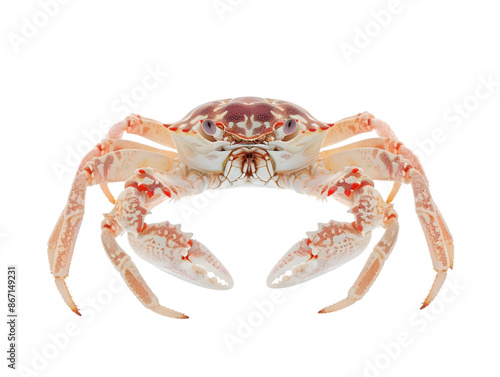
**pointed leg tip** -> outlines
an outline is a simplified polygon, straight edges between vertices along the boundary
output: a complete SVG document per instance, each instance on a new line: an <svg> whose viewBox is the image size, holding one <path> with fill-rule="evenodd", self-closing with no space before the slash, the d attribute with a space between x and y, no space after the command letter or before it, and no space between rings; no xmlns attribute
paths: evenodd
<svg viewBox="0 0 500 377"><path fill-rule="evenodd" d="M425 300L421 307L420 306L420 310L425 309L430 303L430 301L429 300Z"/></svg>
<svg viewBox="0 0 500 377"><path fill-rule="evenodd" d="M116 201L107 184L108 183L102 183L104 184L100 184L100 187L103 192L110 203L114 205L115 203L116 205Z"/></svg>
<svg viewBox="0 0 500 377"><path fill-rule="evenodd" d="M341 310L353 304L357 301L356 299L351 297L348 297L336 303L326 307L319 311L318 313L324 314L325 313L329 313Z"/></svg>
<svg viewBox="0 0 500 377"><path fill-rule="evenodd" d="M63 299L67 305L73 312L79 316L81 316L81 314L78 309L70 294L65 281L64 278L55 277L55 281L56 285Z"/></svg>
<svg viewBox="0 0 500 377"><path fill-rule="evenodd" d="M335 304L330 306L325 307L319 311L317 312L320 314L326 314L334 312L338 310L340 310L339 309L335 307Z"/></svg>
<svg viewBox="0 0 500 377"><path fill-rule="evenodd" d="M158 306L150 307L150 309L156 313L161 315L164 316L177 319L186 319L190 318L186 315L182 313L167 308L161 305L156 305Z"/></svg>
<svg viewBox="0 0 500 377"><path fill-rule="evenodd" d="M66 303L73 313L74 312L76 315L81 316L82 316L76 305L73 301L71 297L72 296L69 296L70 302L66 301L66 299L65 298Z"/></svg>
<svg viewBox="0 0 500 377"><path fill-rule="evenodd" d="M447 271L445 270L440 270L442 271L437 271L436 277L432 287L429 293L423 303L420 309L422 309L421 310L425 308L435 299L443 284L445 280L447 275Z"/></svg>

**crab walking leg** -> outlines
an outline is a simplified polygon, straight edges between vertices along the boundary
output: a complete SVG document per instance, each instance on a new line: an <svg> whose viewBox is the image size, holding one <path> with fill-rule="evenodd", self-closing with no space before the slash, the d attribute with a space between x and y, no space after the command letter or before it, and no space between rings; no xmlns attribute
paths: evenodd
<svg viewBox="0 0 500 377"><path fill-rule="evenodd" d="M120 139L115 139L105 138L100 141L96 146L85 155L78 167L77 174L81 172L84 169L88 162L92 161L93 159L101 157L111 152L114 152L122 150L133 149L139 151L153 152L154 153L162 154L172 159L174 159L178 156L176 152L173 152L153 147L147 145L132 141Z"/></svg>
<svg viewBox="0 0 500 377"><path fill-rule="evenodd" d="M371 122L374 117L373 115L367 112L363 112L340 120L332 124L321 147L325 148L362 133L373 131L373 126Z"/></svg>
<svg viewBox="0 0 500 377"><path fill-rule="evenodd" d="M369 148L360 148L342 152L326 157L324 161L326 169L336 169L348 165L355 165L363 168L368 175L377 180L389 180L411 184L414 194L416 211L427 241L433 265L437 273L434 283L422 306L423 309L435 298L445 280L447 270L453 267L454 249L452 237L442 216L431 196L427 181L423 175L418 171L406 160L401 157L379 149Z"/></svg>
<svg viewBox="0 0 500 377"><path fill-rule="evenodd" d="M117 123L110 128L108 134L111 139L121 139L125 132L141 136L147 139L173 149L177 149L168 130L168 126L160 122L134 114L131 114L124 120Z"/></svg>
<svg viewBox="0 0 500 377"><path fill-rule="evenodd" d="M106 215L105 219L102 224L102 242L108 256L117 270L118 270L129 288L136 296L145 307L159 314L169 317L183 319L189 318L185 314L169 309L159 304L159 301L142 277L136 266L132 261L129 255L123 251L116 241L115 238L122 233L122 229L112 216Z"/></svg>
<svg viewBox="0 0 500 377"><path fill-rule="evenodd" d="M414 153L410 150L401 142L397 138L390 126L386 123L367 112L364 112L341 120L333 124L330 128L321 148L325 148L349 138L365 132L375 131L377 135L383 138L388 138L393 145L390 149L383 148L392 153L402 155L405 159L409 160L414 168L419 171L422 176L427 180L422 166ZM328 150L321 154L327 153L330 154Z"/></svg>
<svg viewBox="0 0 500 377"><path fill-rule="evenodd" d="M399 229L399 225L397 221L397 214L391 207L388 215L384 222L385 234L375 246L359 276L348 293L348 297L319 311L319 313L328 313L342 309L353 304L364 296L371 286L377 277L383 266L385 261L391 252L396 241Z"/></svg>
<svg viewBox="0 0 500 377"><path fill-rule="evenodd" d="M327 157L330 155L344 151L359 148L367 147L381 149L388 151L397 155L397 151L396 147L390 138L377 137L379 138L372 138L359 141L352 143L339 147L332 149L330 149L320 152L320 157Z"/></svg>
<svg viewBox="0 0 500 377"><path fill-rule="evenodd" d="M77 176L84 169L88 162L92 161L93 159L101 157L111 152L129 149L134 149L140 151L144 151L162 154L170 158L174 159L177 157L177 153L156 148L139 143L127 140L105 138L90 151L85 155L80 164L77 172ZM103 183L99 185L110 202L114 205L115 200L106 183Z"/></svg>
<svg viewBox="0 0 500 377"><path fill-rule="evenodd" d="M100 158L112 152L120 151L126 149L134 149L138 151L142 151L156 153L166 155L168 162L172 158L178 157L176 153L167 151L132 141L126 140L103 139L100 143L95 146L91 151L86 154L79 166L76 175L77 177L85 169L87 165L95 159ZM108 199L113 204L115 204L115 199L109 190L106 182L100 184L101 188ZM58 237L59 232L57 229L60 228L64 219L64 211L63 211L56 226L56 230L52 233L52 237ZM131 169L135 169L140 166L131 165ZM126 178L120 180L124 181Z"/></svg>
<svg viewBox="0 0 500 377"><path fill-rule="evenodd" d="M48 242L48 255L51 271L55 278L56 284L63 298L67 304L76 314L80 314L70 295L64 280L68 274L75 244L84 213L84 205L87 186L109 182L124 181L132 175L136 168L144 166L152 166L167 170L172 169L173 161L166 156L151 152L132 150L123 150L109 153L101 157L97 157L87 162L85 166L76 176L71 189L67 203Z"/></svg>
<svg viewBox="0 0 500 377"><path fill-rule="evenodd" d="M414 192L416 212L424 232L431 255L432 262L437 274L431 289L428 295L422 304L421 309L427 307L437 295L443 284L446 278L447 270L453 267L454 252L453 239L441 214L431 197L427 182L416 170L409 170L408 175Z"/></svg>
<svg viewBox="0 0 500 377"><path fill-rule="evenodd" d="M344 146L320 152L320 157L324 158L337 153L353 149L366 147L373 148L382 149L398 155L398 146L403 145L400 143L395 143L393 139L389 138L371 138L352 143ZM391 203L397 194L401 186L401 182L394 182L393 187L391 191L386 200L386 203Z"/></svg>
<svg viewBox="0 0 500 377"><path fill-rule="evenodd" d="M391 206L385 203L380 195L373 187L373 181L358 168L347 168L342 172L330 173L315 179L300 178L306 181L305 185L297 189L301 192L314 195L321 198L332 196L342 201L351 207L351 211L355 217L356 221L352 223L332 221L326 224L319 224L319 231L306 233L308 237L295 244L275 266L269 275L267 283L271 287L285 287L294 285L316 277L338 267L357 256L366 248L370 240L371 230L382 224L387 210Z"/></svg>

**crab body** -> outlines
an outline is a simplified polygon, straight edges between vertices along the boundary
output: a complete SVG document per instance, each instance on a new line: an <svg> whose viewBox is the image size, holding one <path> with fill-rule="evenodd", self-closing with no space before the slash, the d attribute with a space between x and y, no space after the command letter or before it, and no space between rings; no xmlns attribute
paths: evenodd
<svg viewBox="0 0 500 377"><path fill-rule="evenodd" d="M253 97L243 97L234 99L214 102L199 106L188 114L183 120L166 126L172 134L172 138L181 160L190 167L203 172L221 174L231 183L268 183L280 174L302 169L312 164L317 158L329 125L315 120L307 111L296 105L283 101L277 101ZM209 119L215 128L212 135L206 134L203 125ZM295 130L287 134L283 132L288 119L295 125Z"/></svg>
<svg viewBox="0 0 500 377"><path fill-rule="evenodd" d="M361 113L334 123L325 123L317 120L301 107L285 101L253 97L242 97L207 103L196 108L178 122L167 124L133 115L113 126L104 140L85 156L77 172L67 204L49 240L49 260L56 284L66 303L75 313L80 314L65 284L79 228L83 218L85 195L88 186L99 184L115 208L105 216L102 226L102 241L108 256L130 288L146 307L160 314L177 318L188 318L181 313L162 307L126 252L115 242L118 236L127 232L130 245L144 259L167 272L192 283L213 289L229 289L233 284L230 274L206 246L168 222L146 224L145 217L153 207L168 199L176 199L211 189L225 188L248 183L293 190L320 198L333 198L349 206L355 220L351 222L330 221L294 245L273 268L266 283L271 287L285 287L311 279L335 268L360 254L367 247L373 228L382 227L385 231L345 299L325 308L321 312L330 312L344 308L361 299L373 283L395 243L399 228L396 213L391 203L403 182L412 185L416 210L427 240L434 268L438 274L422 307L427 306L437 294L446 277L447 270L453 266L453 239L431 196L423 169L415 155L400 142L387 124L367 113ZM332 149L326 149L350 137L374 130L379 137L360 141ZM170 148L165 150L122 139L124 133L136 134ZM394 186L386 201L374 187L374 180L394 181ZM125 190L115 199L107 187L107 183L125 181Z"/></svg>

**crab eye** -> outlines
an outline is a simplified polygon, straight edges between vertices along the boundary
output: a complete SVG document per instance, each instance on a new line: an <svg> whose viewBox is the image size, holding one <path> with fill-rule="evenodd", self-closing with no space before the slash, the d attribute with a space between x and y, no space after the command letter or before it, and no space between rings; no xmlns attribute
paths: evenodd
<svg viewBox="0 0 500 377"><path fill-rule="evenodd" d="M289 135L295 132L297 128L297 123L295 119L287 119L283 126L283 132L285 135Z"/></svg>
<svg viewBox="0 0 500 377"><path fill-rule="evenodd" d="M208 135L212 136L216 134L217 128L215 122L209 119L205 119L202 124L202 128L204 132Z"/></svg>
<svg viewBox="0 0 500 377"><path fill-rule="evenodd" d="M291 140L297 135L298 131L298 124L296 119L290 118L284 122L277 122L275 130L275 136L276 140L285 141Z"/></svg>

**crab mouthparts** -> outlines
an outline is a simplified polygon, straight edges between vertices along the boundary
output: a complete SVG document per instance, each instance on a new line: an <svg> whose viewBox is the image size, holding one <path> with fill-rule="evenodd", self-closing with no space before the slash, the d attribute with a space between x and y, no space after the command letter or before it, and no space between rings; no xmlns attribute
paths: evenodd
<svg viewBox="0 0 500 377"><path fill-rule="evenodd" d="M239 148L246 147L250 147L263 149L268 150L283 150L283 148L279 146L275 145L270 145L270 142L276 141L274 133L270 133L266 134L254 139L245 139L233 134L225 132L226 133L223 139L224 141L229 142L229 145L221 146L219 150L233 150Z"/></svg>
<svg viewBox="0 0 500 377"><path fill-rule="evenodd" d="M256 142L257 143L236 142L232 142L232 143L228 145L224 145L217 148L216 151L227 151L244 148L251 148L255 150L258 149L270 151L280 151L284 150L284 148L280 146L276 145L269 145L269 143L265 141L261 141L260 143Z"/></svg>
<svg viewBox="0 0 500 377"><path fill-rule="evenodd" d="M250 145L255 144L267 144L272 141L276 140L274 133L274 132L269 133L262 135L259 137L251 139L248 139L242 138L234 134L226 132L223 139L223 140L231 143L231 145L238 144L246 144Z"/></svg>

